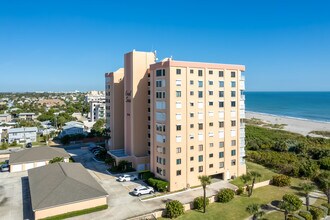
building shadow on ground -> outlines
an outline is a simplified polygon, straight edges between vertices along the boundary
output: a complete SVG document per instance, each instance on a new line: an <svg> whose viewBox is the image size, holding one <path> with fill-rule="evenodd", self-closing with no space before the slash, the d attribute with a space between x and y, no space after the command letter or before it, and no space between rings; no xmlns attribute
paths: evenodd
<svg viewBox="0 0 330 220"><path fill-rule="evenodd" d="M26 220L34 220L34 218L31 203L31 198L30 194L29 185L28 177L22 177L21 180L22 185L22 189L23 213L23 219Z"/></svg>

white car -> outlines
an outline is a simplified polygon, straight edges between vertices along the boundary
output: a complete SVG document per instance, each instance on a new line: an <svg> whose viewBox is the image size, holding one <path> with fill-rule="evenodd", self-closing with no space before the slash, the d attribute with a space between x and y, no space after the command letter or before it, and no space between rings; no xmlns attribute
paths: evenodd
<svg viewBox="0 0 330 220"><path fill-rule="evenodd" d="M132 193L134 194L132 195L139 196L146 194L150 194L154 193L154 189L152 187L146 186L141 186L136 188L135 188Z"/></svg>
<svg viewBox="0 0 330 220"><path fill-rule="evenodd" d="M126 175L122 175L118 177L118 181L123 182L135 180L139 179L138 178L136 175L132 175L124 174Z"/></svg>

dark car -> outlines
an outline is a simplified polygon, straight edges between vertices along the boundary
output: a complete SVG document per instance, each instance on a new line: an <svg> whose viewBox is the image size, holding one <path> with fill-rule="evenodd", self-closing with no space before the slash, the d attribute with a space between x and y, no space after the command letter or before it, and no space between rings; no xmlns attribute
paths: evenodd
<svg viewBox="0 0 330 220"><path fill-rule="evenodd" d="M9 165L5 163L6 164L2 164L0 167L0 171L2 172L6 172L7 171L8 173L9 169Z"/></svg>
<svg viewBox="0 0 330 220"><path fill-rule="evenodd" d="M32 143L27 143L25 147L28 148L32 148Z"/></svg>

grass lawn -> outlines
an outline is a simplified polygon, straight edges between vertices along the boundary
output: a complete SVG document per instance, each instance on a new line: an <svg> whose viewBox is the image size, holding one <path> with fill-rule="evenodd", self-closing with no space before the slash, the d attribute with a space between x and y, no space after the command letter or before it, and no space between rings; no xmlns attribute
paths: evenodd
<svg viewBox="0 0 330 220"><path fill-rule="evenodd" d="M207 208L207 213L205 214L194 210L186 212L186 214L177 219L193 219L191 220L198 219L213 219L230 220L245 219L250 215L245 210L248 205L254 203L263 204L267 204L275 200L281 200L283 195L287 193L292 193L300 196L298 189L299 180L293 182L293 187L285 187L281 188L274 186L269 185L261 188L255 189L253 194L250 198L245 195L241 196L236 196L233 200L228 203L214 203L210 204ZM280 219L284 217L282 216Z"/></svg>
<svg viewBox="0 0 330 220"><path fill-rule="evenodd" d="M256 182L260 182L272 179L273 176L278 174L258 164L250 162L246 162L248 172L255 171L261 174L261 176L259 179L258 177ZM240 178L237 178L233 180L232 179L231 183L239 187L245 186L244 185Z"/></svg>

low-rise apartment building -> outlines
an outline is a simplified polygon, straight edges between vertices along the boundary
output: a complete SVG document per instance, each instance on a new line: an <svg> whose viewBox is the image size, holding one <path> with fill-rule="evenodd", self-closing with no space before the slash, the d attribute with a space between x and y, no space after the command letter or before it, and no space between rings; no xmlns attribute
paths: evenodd
<svg viewBox="0 0 330 220"><path fill-rule="evenodd" d="M38 128L36 127L23 127L21 128L12 128L8 130L8 143L10 144L16 141L17 143L21 143L22 142L27 143L36 142L37 140L37 136Z"/></svg>
<svg viewBox="0 0 330 220"><path fill-rule="evenodd" d="M18 118L24 120L28 120L32 121L37 118L36 117L35 113L19 113L18 116Z"/></svg>
<svg viewBox="0 0 330 220"><path fill-rule="evenodd" d="M6 123L11 122L12 118L10 114L0 114L0 123Z"/></svg>

